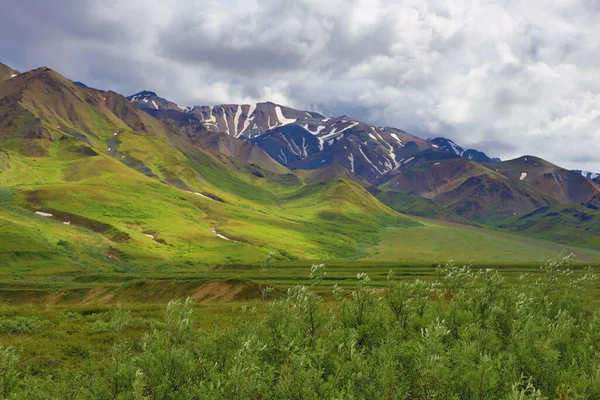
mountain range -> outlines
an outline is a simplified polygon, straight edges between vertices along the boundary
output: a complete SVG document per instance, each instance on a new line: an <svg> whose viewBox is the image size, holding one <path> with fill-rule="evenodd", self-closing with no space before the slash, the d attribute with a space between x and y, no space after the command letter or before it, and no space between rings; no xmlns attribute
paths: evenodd
<svg viewBox="0 0 600 400"><path fill-rule="evenodd" d="M127 97L72 82L46 66L21 73L0 63L0 260L9 266L24 262L37 268L115 269L192 268L202 265L255 262L272 250L279 259L350 259L376 256L380 242L392 234L402 250L402 238L422 237L423 229L445 230L430 219L453 224L452 236L480 228L481 235L525 254L528 248L519 240L520 235L588 249L600 249L600 230L595 228L600 214L600 185L584 173L567 170L532 155L501 161L442 137L427 140L395 127L373 126L347 116L332 117L271 103L183 107L148 90ZM506 237L496 239L498 231Z"/></svg>
<svg viewBox="0 0 600 400"><path fill-rule="evenodd" d="M599 187L592 181L597 175L563 169L537 157L527 156L504 162L474 149L465 149L451 140L441 137L425 140L396 128L370 125L346 116L326 117L314 112L293 109L272 103L261 103L253 105L229 105L182 107L149 91L144 91L127 98L134 104L156 118L175 124L202 143L206 143L208 137L214 143L216 137L229 144L233 138L242 140L267 153L255 158L255 163L265 165L269 158L292 170L315 170L333 165L341 167L377 188L376 192L415 192L425 199L431 199L460 217L484 223L495 222L557 203L571 203L587 207L598 207ZM211 146L211 149L236 157L233 152L220 150L228 146ZM244 156L240 160L249 163L249 158Z"/></svg>
<svg viewBox="0 0 600 400"><path fill-rule="evenodd" d="M479 162L494 162L500 160L490 158L483 153L472 149L465 150L449 139L441 138L425 140L396 128L370 125L346 116L326 117L315 112L297 110L272 103L261 103L250 105L227 105L182 107L149 91L143 91L128 98L132 103L157 118L175 123L190 135L202 138L207 132L222 133L234 138L244 140L263 150L274 160L291 169L316 169L331 165L340 165L370 182L374 181L406 164L415 154L429 150L434 152L449 153Z"/></svg>

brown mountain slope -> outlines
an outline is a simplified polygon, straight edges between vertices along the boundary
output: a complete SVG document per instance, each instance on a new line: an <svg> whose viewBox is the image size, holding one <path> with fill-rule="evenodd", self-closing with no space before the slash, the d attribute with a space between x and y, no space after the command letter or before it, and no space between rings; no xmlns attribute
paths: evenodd
<svg viewBox="0 0 600 400"><path fill-rule="evenodd" d="M366 188L370 186L368 182L359 176L353 173L347 169L337 164L333 164L322 168L314 170L295 170L294 173L303 179L304 182L308 184L314 183L320 181L339 179L344 179L353 181Z"/></svg>
<svg viewBox="0 0 600 400"><path fill-rule="evenodd" d="M81 88L52 70L42 67L19 75L0 84L0 139L8 140L12 146L27 155L46 156L49 143L64 137L77 139L88 145L101 149L111 146L109 142L116 130L128 128L138 133L166 136L172 131L168 125L155 119L133 106L123 97L113 92L103 92Z"/></svg>
<svg viewBox="0 0 600 400"><path fill-rule="evenodd" d="M400 168L397 175L380 185L382 189L389 191L406 192L415 192L428 199L432 199L452 212L461 217L481 222L493 222L509 218L516 214L527 213L543 206L547 206L555 202L552 198L519 180L507 177L481 164L463 158L431 159L416 154L415 158Z"/></svg>
<svg viewBox="0 0 600 400"><path fill-rule="evenodd" d="M376 127L345 117L315 121L303 118L293 123L273 129L250 141L262 148L275 159L292 169L315 169L334 164L341 165L370 182L374 182L387 173L397 168L406 160L421 151L433 148L428 142L404 131L392 128Z"/></svg>
<svg viewBox="0 0 600 400"><path fill-rule="evenodd" d="M549 197L560 203L589 204L599 206L598 197L600 190L600 186L591 180L575 172L561 168L549 162L534 156L524 156L519 158L489 165L490 168L494 168L499 173L513 179L522 181L522 182L535 188Z"/></svg>
<svg viewBox="0 0 600 400"><path fill-rule="evenodd" d="M0 82L10 79L11 79L19 75L19 72L15 70L4 64L0 63Z"/></svg>
<svg viewBox="0 0 600 400"><path fill-rule="evenodd" d="M440 194L455 188L468 178L488 172L489 170L478 163L457 157L456 158L428 161L413 160L404 165L398 171L397 175L379 185L386 189L407 192L415 192L426 198L433 198Z"/></svg>
<svg viewBox="0 0 600 400"><path fill-rule="evenodd" d="M215 132L205 132L204 134L192 136L193 140L200 144L208 150L221 153L232 158L245 163L258 165L264 169L272 172L284 174L289 173L288 169L271 158L268 154L258 147L252 145L247 142L228 135L223 133Z"/></svg>
<svg viewBox="0 0 600 400"><path fill-rule="evenodd" d="M541 193L537 193L524 185L501 178L494 174L485 174L472 176L465 180L458 186L437 196L435 200L460 216L471 220L492 222L510 217L517 214L527 213L539 208L551 205L553 201Z"/></svg>
<svg viewBox="0 0 600 400"><path fill-rule="evenodd" d="M193 188L208 182L201 175L205 173L208 179L218 180L217 176L226 175L235 181L229 160L209 151L170 122L157 120L117 93L81 88L56 72L44 67L21 74L0 84L0 146L3 168L11 152L16 152L28 157L54 157L74 159L104 153L147 176L171 183L181 188ZM260 150L242 150L237 153L245 154L248 161L260 162ZM67 172L66 180L84 179L95 171L81 171L76 173ZM271 160L268 164L275 168L286 169ZM253 179L249 176L241 179Z"/></svg>

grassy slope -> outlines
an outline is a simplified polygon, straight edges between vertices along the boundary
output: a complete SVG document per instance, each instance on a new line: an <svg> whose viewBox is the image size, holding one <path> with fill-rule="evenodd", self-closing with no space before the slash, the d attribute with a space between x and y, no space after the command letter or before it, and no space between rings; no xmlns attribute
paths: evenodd
<svg viewBox="0 0 600 400"><path fill-rule="evenodd" d="M493 265L529 263L535 263L554 257L563 249L577 254L580 262L587 263L600 263L600 252L568 245L563 245L552 242L484 229L453 224L445 224L433 221L423 221L423 226L399 230L390 227L379 245L372 249L368 259L386 261L395 260L419 265L430 263L442 263L451 259L460 262L467 262L471 260L479 265Z"/></svg>
<svg viewBox="0 0 600 400"><path fill-rule="evenodd" d="M26 287L31 283L38 289L41 282L52 292L63 287L90 289L106 278L118 286L126 278L154 277L174 281L239 278L251 280L258 279L254 272L246 274L244 265L255 265L271 250L279 260L331 260L369 258L378 261L430 263L450 259L483 258L487 261L538 260L538 256L555 254L533 251L520 243L520 238L506 237L497 244L490 237L483 243L490 248L488 253L470 244L477 237L467 228L458 226L451 229L427 223L423 226L383 205L357 183L340 178L305 184L294 174L277 174L204 151L167 125L134 108L119 96L109 92L84 91L51 72L41 71L42 77L61 93L62 102L27 91L22 95L26 118L38 119L47 134L34 140L23 140L21 135L27 124L15 124L0 143L0 150L7 155L0 179L0 236L6 239L0 251L0 260L5 266L0 276L6 288L13 280ZM296 272L285 270L272 278L273 282L286 283ZM363 268L362 262L340 265L340 276L355 271L347 265ZM54 213L57 218L49 219L35 215L36 210ZM40 90L46 87L35 79L28 90ZM32 143L41 151L34 154L27 150ZM18 82L10 82L12 92L18 93ZM230 270L212 269L217 265L230 265ZM301 268L303 277L308 264L304 261ZM228 241L218 237L217 233L234 240Z"/></svg>
<svg viewBox="0 0 600 400"><path fill-rule="evenodd" d="M542 208L528 214L514 218L502 225L502 228L525 235L533 236L561 243L576 243L583 246L598 250L600 249L600 211L573 204L559 204L546 208Z"/></svg>
<svg viewBox="0 0 600 400"><path fill-rule="evenodd" d="M404 214L460 222L467 224L471 222L460 217L449 210L429 199L427 199L414 192L401 192L390 190L383 191L378 189L372 188L371 193L384 204L397 211Z"/></svg>
<svg viewBox="0 0 600 400"><path fill-rule="evenodd" d="M76 87L52 71L41 69L27 74L3 89L22 100L17 107L20 113L35 121L43 135L32 140L23 139L27 133L23 125L12 125L5 131L0 146L9 157L9 165L0 175L0 184L15 193L1 212L5 220L12 220L2 226L4 235L21 228L30 238L36 235L46 237L47 246L36 246L34 241L18 241L21 247L5 251L3 258L17 264L23 252L42 253L50 266L53 260L76 269L82 267L106 271L135 271L194 268L223 263L258 262L270 251L275 251L280 258L349 258L361 256L368 244L373 244L382 225L407 219L380 204L360 187L338 182L323 185L323 191L333 195L305 199L322 203L324 213L330 210L355 218L352 225L344 227L313 212L300 201L291 201L281 208L281 198L300 191L307 193L298 177L292 174L278 175L207 152L189 142L185 136L138 110L114 93L87 91ZM100 242L84 248L87 239L79 240L69 232L81 232ZM56 244L60 239L73 244L68 258ZM52 222L33 214L37 209L61 217ZM25 150L32 143L39 151L35 154ZM82 255L86 252L94 254L89 261ZM19 218L9 217L11 211L20 214ZM228 241L218 237L217 233L234 240ZM360 237L365 231L370 235L365 240ZM23 228L13 224L20 218ZM353 188L344 192L346 184Z"/></svg>

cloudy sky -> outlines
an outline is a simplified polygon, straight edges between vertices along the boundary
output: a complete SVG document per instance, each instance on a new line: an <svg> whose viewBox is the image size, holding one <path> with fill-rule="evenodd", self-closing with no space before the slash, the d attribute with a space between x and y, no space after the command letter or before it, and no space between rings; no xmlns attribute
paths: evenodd
<svg viewBox="0 0 600 400"><path fill-rule="evenodd" d="M373 124L395 126L423 137L446 136L466 147L474 147L505 159L532 153L565 167L600 171L600 0L517 1L513 0L266 0L21 0L3 3L0 18L0 61L25 71L45 64L70 78L101 89L111 89L128 96L145 88L182 105L196 105L269 101L337 116L345 114Z"/></svg>

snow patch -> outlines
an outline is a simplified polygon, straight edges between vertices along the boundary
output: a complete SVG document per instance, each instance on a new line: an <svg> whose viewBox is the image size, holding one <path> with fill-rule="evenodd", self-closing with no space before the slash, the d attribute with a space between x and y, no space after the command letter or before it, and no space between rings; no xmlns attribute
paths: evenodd
<svg viewBox="0 0 600 400"><path fill-rule="evenodd" d="M306 141L304 136L302 139L302 158L306 158L307 157L307 153L308 143L307 145Z"/></svg>
<svg viewBox="0 0 600 400"><path fill-rule="evenodd" d="M267 124L268 126L268 130L270 130L278 126L276 125L278 124L272 125L271 124L271 117L272 116L268 115L268 120Z"/></svg>
<svg viewBox="0 0 600 400"><path fill-rule="evenodd" d="M255 104L251 104L250 106L249 104L249 109L246 120L244 123L244 128L240 131L240 135L243 133L249 128L250 124L254 119L255 118L253 114L257 107L257 105Z"/></svg>
<svg viewBox="0 0 600 400"><path fill-rule="evenodd" d="M157 104L154 100L152 100L152 104L156 110L159 110L159 108Z"/></svg>
<svg viewBox="0 0 600 400"><path fill-rule="evenodd" d="M278 120L278 124L281 126L286 125L293 123L297 121L297 119L291 119L287 118L284 116L280 106L276 106L275 109L276 115Z"/></svg>
<svg viewBox="0 0 600 400"><path fill-rule="evenodd" d="M403 164L406 164L412 161L412 159L413 161L415 157L410 157L410 158L404 161Z"/></svg>
<svg viewBox="0 0 600 400"><path fill-rule="evenodd" d="M396 133L391 133L390 136L394 139L401 145L403 146L403 144L402 140L398 137Z"/></svg>
<svg viewBox="0 0 600 400"><path fill-rule="evenodd" d="M362 149L362 146L359 145L359 151L360 151L362 155L369 164L381 175L383 175L383 174L371 161L365 154Z"/></svg>
<svg viewBox="0 0 600 400"><path fill-rule="evenodd" d="M287 157L283 151L283 149L280 149L281 156L280 154L279 157L286 165L288 162L288 161Z"/></svg>
<svg viewBox="0 0 600 400"><path fill-rule="evenodd" d="M238 133L239 119L242 113L242 107L238 105L236 111L236 113L234 117L234 137L238 137L239 135Z"/></svg>
<svg viewBox="0 0 600 400"><path fill-rule="evenodd" d="M350 153L348 157L349 162L350 162L351 170L354 174L355 170L354 161L354 157L352 153Z"/></svg>
<svg viewBox="0 0 600 400"><path fill-rule="evenodd" d="M392 164L389 159L388 157L384 157L385 159L385 160L384 164L386 168L385 172L386 172L392 169Z"/></svg>
<svg viewBox="0 0 600 400"><path fill-rule="evenodd" d="M394 164L393 169L397 169L400 165L400 163L396 161L396 157L394 149L390 145L389 150L390 156Z"/></svg>
<svg viewBox="0 0 600 400"><path fill-rule="evenodd" d="M527 172L521 172L520 180L523 181L527 176L528 175Z"/></svg>
<svg viewBox="0 0 600 400"><path fill-rule="evenodd" d="M448 141L452 149L455 153L457 155L462 156L462 153L465 151L461 152L459 149L459 148L453 141L449 140Z"/></svg>
<svg viewBox="0 0 600 400"><path fill-rule="evenodd" d="M301 125L301 127L302 127L310 133L315 136L319 135L326 127L327 126L319 125L316 129L316 131L313 131L310 129L308 124Z"/></svg>
<svg viewBox="0 0 600 400"><path fill-rule="evenodd" d="M293 147L292 145L288 139L284 134L281 134L282 138L284 139L287 144L290 151L295 155L299 157L301 157L301 152L297 145L296 144L291 138L291 140L294 145Z"/></svg>
<svg viewBox="0 0 600 400"><path fill-rule="evenodd" d="M215 116L213 114L213 106L209 106L209 110L208 115L209 113L209 118L205 120L203 116L203 122L209 123L216 124L217 121Z"/></svg>
<svg viewBox="0 0 600 400"><path fill-rule="evenodd" d="M69 225L72 223L69 221L65 221L64 220L63 225Z"/></svg>
<svg viewBox="0 0 600 400"><path fill-rule="evenodd" d="M434 144L430 144L433 146L431 147L438 148L440 147Z"/></svg>
<svg viewBox="0 0 600 400"><path fill-rule="evenodd" d="M358 123L360 122L355 122L339 131L338 132L336 126L331 132L319 138L319 139L321 143L324 141L334 137L360 124Z"/></svg>
<svg viewBox="0 0 600 400"><path fill-rule="evenodd" d="M53 214L40 211L36 211L35 214L40 215L38 216L49 217L53 217Z"/></svg>
<svg viewBox="0 0 600 400"><path fill-rule="evenodd" d="M581 175L588 178L593 180L599 177L600 175L600 174L588 171L581 171Z"/></svg>
<svg viewBox="0 0 600 400"><path fill-rule="evenodd" d="M373 134L369 133L369 137L373 139L373 140L377 140L377 139Z"/></svg>
<svg viewBox="0 0 600 400"><path fill-rule="evenodd" d="M17 74L13 74L12 73L11 78L13 78L17 76Z"/></svg>
<svg viewBox="0 0 600 400"><path fill-rule="evenodd" d="M203 197L204 198L211 200L214 200L209 197L205 195L204 195L201 193L196 192L186 191L188 193Z"/></svg>
<svg viewBox="0 0 600 400"><path fill-rule="evenodd" d="M143 233L143 235L152 239L153 240L155 240L155 237L153 235L145 233Z"/></svg>
<svg viewBox="0 0 600 400"><path fill-rule="evenodd" d="M436 162L435 164L434 162L434 166L435 166L442 164L440 162Z"/></svg>
<svg viewBox="0 0 600 400"><path fill-rule="evenodd" d="M219 233L214 229L213 228L211 232L217 236L218 237L224 240L230 241L236 243L238 242L236 241L231 239Z"/></svg>
<svg viewBox="0 0 600 400"><path fill-rule="evenodd" d="M227 134L230 135L230 130L228 120L228 115L225 109L222 109L223 113L223 118Z"/></svg>
<svg viewBox="0 0 600 400"><path fill-rule="evenodd" d="M385 143L388 146L389 154L393 163L393 167L390 166L386 172L390 170L391 169L396 169L398 168L400 164L396 161L396 158L395 151L392 145L385 140L383 138L377 131L374 127L370 127L375 135L379 138L381 142Z"/></svg>

